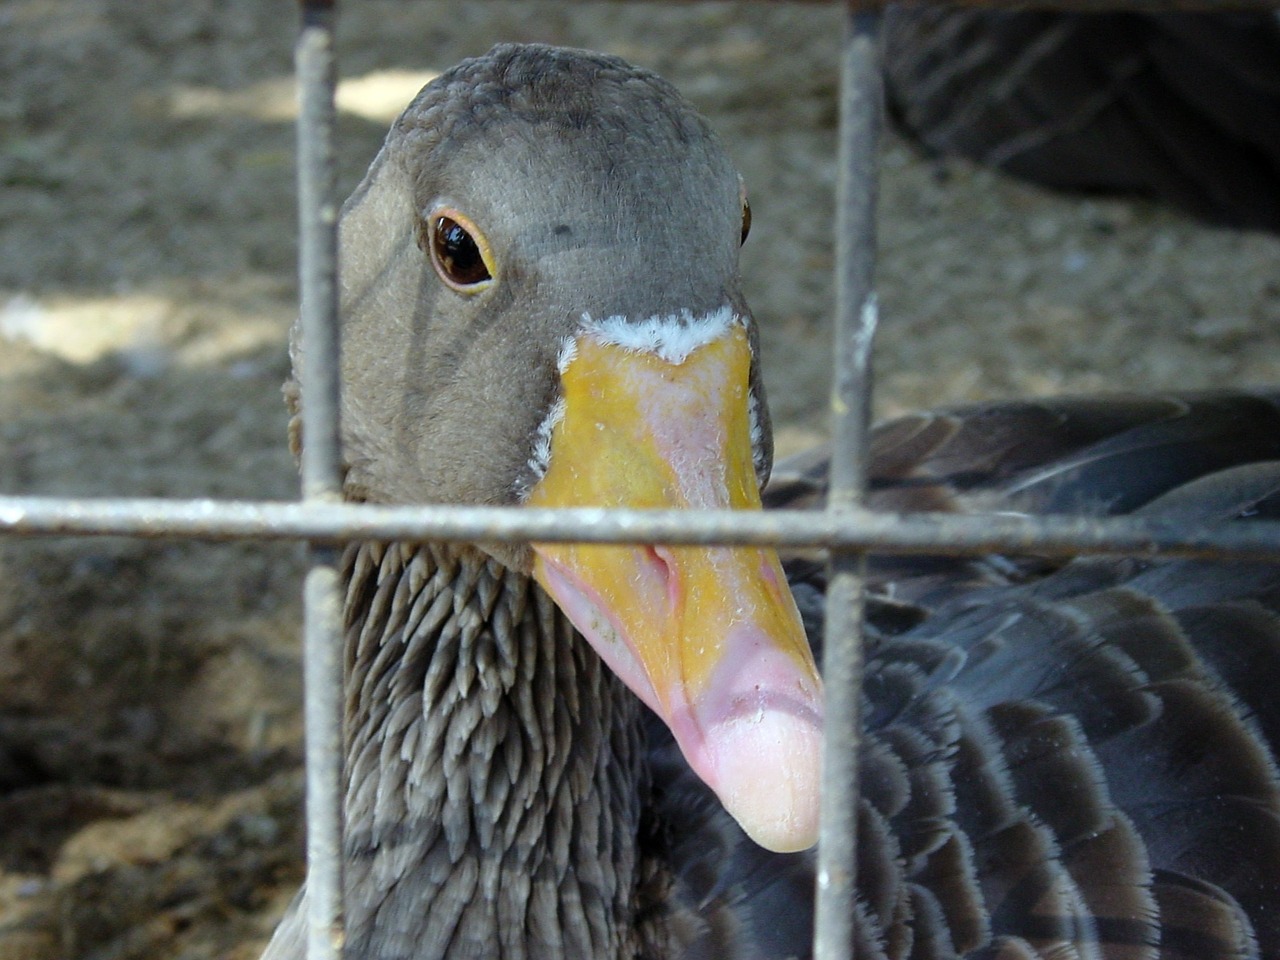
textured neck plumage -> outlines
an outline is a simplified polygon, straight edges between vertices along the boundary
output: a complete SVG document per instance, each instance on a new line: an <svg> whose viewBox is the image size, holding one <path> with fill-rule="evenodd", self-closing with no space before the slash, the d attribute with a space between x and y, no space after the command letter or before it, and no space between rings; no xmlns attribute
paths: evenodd
<svg viewBox="0 0 1280 960"><path fill-rule="evenodd" d="M649 953L652 934L636 930L637 901L646 899L643 887L659 881L637 853L644 771L636 714L639 707L536 584L470 548L364 544L347 550L347 869L349 949L362 958L630 958Z"/></svg>

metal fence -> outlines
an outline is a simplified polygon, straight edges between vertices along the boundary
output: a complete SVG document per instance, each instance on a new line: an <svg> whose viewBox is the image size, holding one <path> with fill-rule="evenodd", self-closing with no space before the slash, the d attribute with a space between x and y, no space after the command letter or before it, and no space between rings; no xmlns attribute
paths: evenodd
<svg viewBox="0 0 1280 960"><path fill-rule="evenodd" d="M824 657L827 729L841 737L836 749L824 750L815 954L821 960L852 958L855 879L858 708L862 667L860 636L865 552L963 555L999 551L1063 555L1086 553L1221 558L1231 556L1280 562L1280 539L1264 525L1195 527L1134 519L874 514L864 510L871 345L877 319L872 281L881 93L875 13L850 0L842 43L837 208L836 301L830 490L826 512L775 511L765 514L457 507L396 507L342 504L338 417L336 250L334 2L302 0L302 27L297 46L301 312L304 339L302 501L294 503L187 500L0 496L0 536L122 535L146 538L304 540L312 545L306 584L304 642L308 855L308 958L334 960L342 956L342 666L341 595L337 562L340 545L353 540L521 541L815 546L828 548L831 555ZM1058 8L1099 8L1092 0L1060 0ZM1131 8L1158 9L1178 4L1133 0Z"/></svg>

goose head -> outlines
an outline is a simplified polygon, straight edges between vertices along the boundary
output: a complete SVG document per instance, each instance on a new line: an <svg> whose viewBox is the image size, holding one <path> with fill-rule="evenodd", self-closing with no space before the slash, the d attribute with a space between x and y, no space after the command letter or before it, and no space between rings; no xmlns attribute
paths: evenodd
<svg viewBox="0 0 1280 960"><path fill-rule="evenodd" d="M770 428L760 375L757 328L740 288L738 254L749 216L740 177L706 121L662 79L609 56L514 44L461 64L429 84L397 120L370 171L343 210L340 232L343 445L348 497L373 502L561 506L757 509L771 463ZM822 687L777 555L761 548L478 545L506 566L531 576L550 594L610 668L669 726L688 761L752 838L773 850L801 850L816 839Z"/></svg>

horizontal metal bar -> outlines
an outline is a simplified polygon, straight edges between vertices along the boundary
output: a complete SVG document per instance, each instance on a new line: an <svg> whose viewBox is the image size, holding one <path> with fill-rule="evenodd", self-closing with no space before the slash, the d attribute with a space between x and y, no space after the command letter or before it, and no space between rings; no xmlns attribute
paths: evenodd
<svg viewBox="0 0 1280 960"><path fill-rule="evenodd" d="M334 543L356 540L483 542L529 541L546 542L635 543L809 546L865 550L876 553L968 555L997 552L1066 556L1083 553L1201 558L1234 558L1280 562L1280 522L1193 525L1143 517L1098 518L1009 514L962 515L935 513L900 514L853 510L833 517L822 511L648 511L583 508L558 510L516 507L414 506L247 501L0 496L0 536L112 535L170 539L237 540L305 540Z"/></svg>
<svg viewBox="0 0 1280 960"><path fill-rule="evenodd" d="M975 9L1004 10L1024 10L1030 8L1038 11L1091 12L1124 11L1154 13L1181 11L1221 12L1240 11L1267 11L1275 9L1275 0L1036 0L1032 4L1026 0L952 0L951 6ZM878 11L892 3L913 6L935 4L939 0L847 0L850 9L858 11ZM755 0L766 5L790 5L823 6L832 4L840 0ZM673 4L698 2L696 0L664 0Z"/></svg>

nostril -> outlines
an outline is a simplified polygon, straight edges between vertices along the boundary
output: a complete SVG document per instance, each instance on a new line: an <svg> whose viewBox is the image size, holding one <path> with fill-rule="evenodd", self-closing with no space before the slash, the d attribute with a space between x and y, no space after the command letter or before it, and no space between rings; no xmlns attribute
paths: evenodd
<svg viewBox="0 0 1280 960"><path fill-rule="evenodd" d="M674 575L674 558L669 547L648 545L647 550L650 558L659 569L666 580Z"/></svg>
<svg viewBox="0 0 1280 960"><path fill-rule="evenodd" d="M680 585L676 558L670 547L649 545L645 548L647 556L652 563L656 573L661 577L665 585L669 605L672 610L677 609L680 599Z"/></svg>

